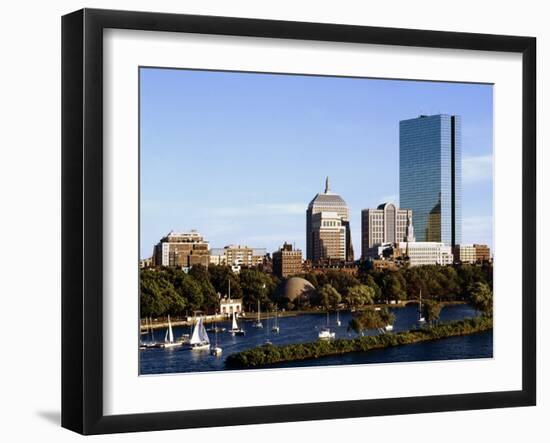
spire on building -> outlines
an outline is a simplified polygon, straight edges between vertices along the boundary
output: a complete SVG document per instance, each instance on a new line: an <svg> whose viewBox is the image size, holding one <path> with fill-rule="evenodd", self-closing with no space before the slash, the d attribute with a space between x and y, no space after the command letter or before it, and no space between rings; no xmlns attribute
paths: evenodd
<svg viewBox="0 0 550 443"><path fill-rule="evenodd" d="M325 185L325 194L329 193L330 191L330 185L329 178L327 175Z"/></svg>
<svg viewBox="0 0 550 443"><path fill-rule="evenodd" d="M415 242L414 231L410 216L407 213L407 219L406 234L406 238L405 240L408 244L408 242Z"/></svg>

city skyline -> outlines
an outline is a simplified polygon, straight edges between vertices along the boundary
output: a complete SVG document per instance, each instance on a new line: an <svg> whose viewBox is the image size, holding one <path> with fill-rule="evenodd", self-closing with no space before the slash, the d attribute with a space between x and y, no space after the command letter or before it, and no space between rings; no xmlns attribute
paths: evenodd
<svg viewBox="0 0 550 443"><path fill-rule="evenodd" d="M306 252L305 217L308 203L315 194L322 192L325 177L330 176L332 189L347 202L356 260L360 256L361 232L361 210L378 207L381 203L392 202L399 206L399 121L427 113L446 113L462 115L463 187L463 243L485 243L492 247L492 87L487 85L364 79L152 69L141 69L141 234L140 257L145 258L151 255L153 245L170 231L198 230L213 248L237 244L266 248L271 254L287 242Z"/></svg>

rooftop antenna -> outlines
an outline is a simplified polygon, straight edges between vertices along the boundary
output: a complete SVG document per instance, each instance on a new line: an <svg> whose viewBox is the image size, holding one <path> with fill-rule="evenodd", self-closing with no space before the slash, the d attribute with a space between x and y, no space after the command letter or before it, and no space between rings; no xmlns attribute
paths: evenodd
<svg viewBox="0 0 550 443"><path fill-rule="evenodd" d="M329 192L330 192L330 185L329 178L327 175L325 185L325 194Z"/></svg>

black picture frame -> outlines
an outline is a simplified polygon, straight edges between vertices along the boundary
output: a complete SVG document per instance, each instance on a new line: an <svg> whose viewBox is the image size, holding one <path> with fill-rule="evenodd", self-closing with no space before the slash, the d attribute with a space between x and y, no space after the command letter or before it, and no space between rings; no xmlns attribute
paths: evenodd
<svg viewBox="0 0 550 443"><path fill-rule="evenodd" d="M64 16L62 20L62 426L83 434L94 434L280 422L525 406L536 405L536 105L536 38L525 37L417 30L207 16L83 9ZM509 52L522 54L523 75L522 120L523 195L522 206L522 390L512 391L313 403L106 416L103 412L103 340L102 335L103 197L103 97L103 30L108 28L326 41Z"/></svg>

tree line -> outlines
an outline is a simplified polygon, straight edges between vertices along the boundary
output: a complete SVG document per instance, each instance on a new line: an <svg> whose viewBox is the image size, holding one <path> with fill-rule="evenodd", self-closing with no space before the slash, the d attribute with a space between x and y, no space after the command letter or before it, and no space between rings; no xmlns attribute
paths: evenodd
<svg viewBox="0 0 550 443"><path fill-rule="evenodd" d="M273 310L276 305L287 310L321 308L328 310L339 309L343 305L352 310L362 310L369 305L394 301L418 300L421 291L426 308L432 310L427 315L436 320L438 316L437 308L431 301L439 303L445 301L469 301L484 313L492 310L492 265L427 266L404 268L395 271L370 269L366 263L360 267L356 276L337 270L330 270L321 274L309 273L299 275L311 283L315 289L311 297L291 301L280 298L276 290L282 280L271 274L255 268L242 269L239 274L233 273L229 267L221 265L194 266L187 272L178 269L166 268L142 269L140 273L140 295L141 315L156 317L170 314L175 316L190 315L195 311L214 312L219 308L219 294L226 295L230 285L232 298L242 298L245 311L255 310L259 300L263 310Z"/></svg>

